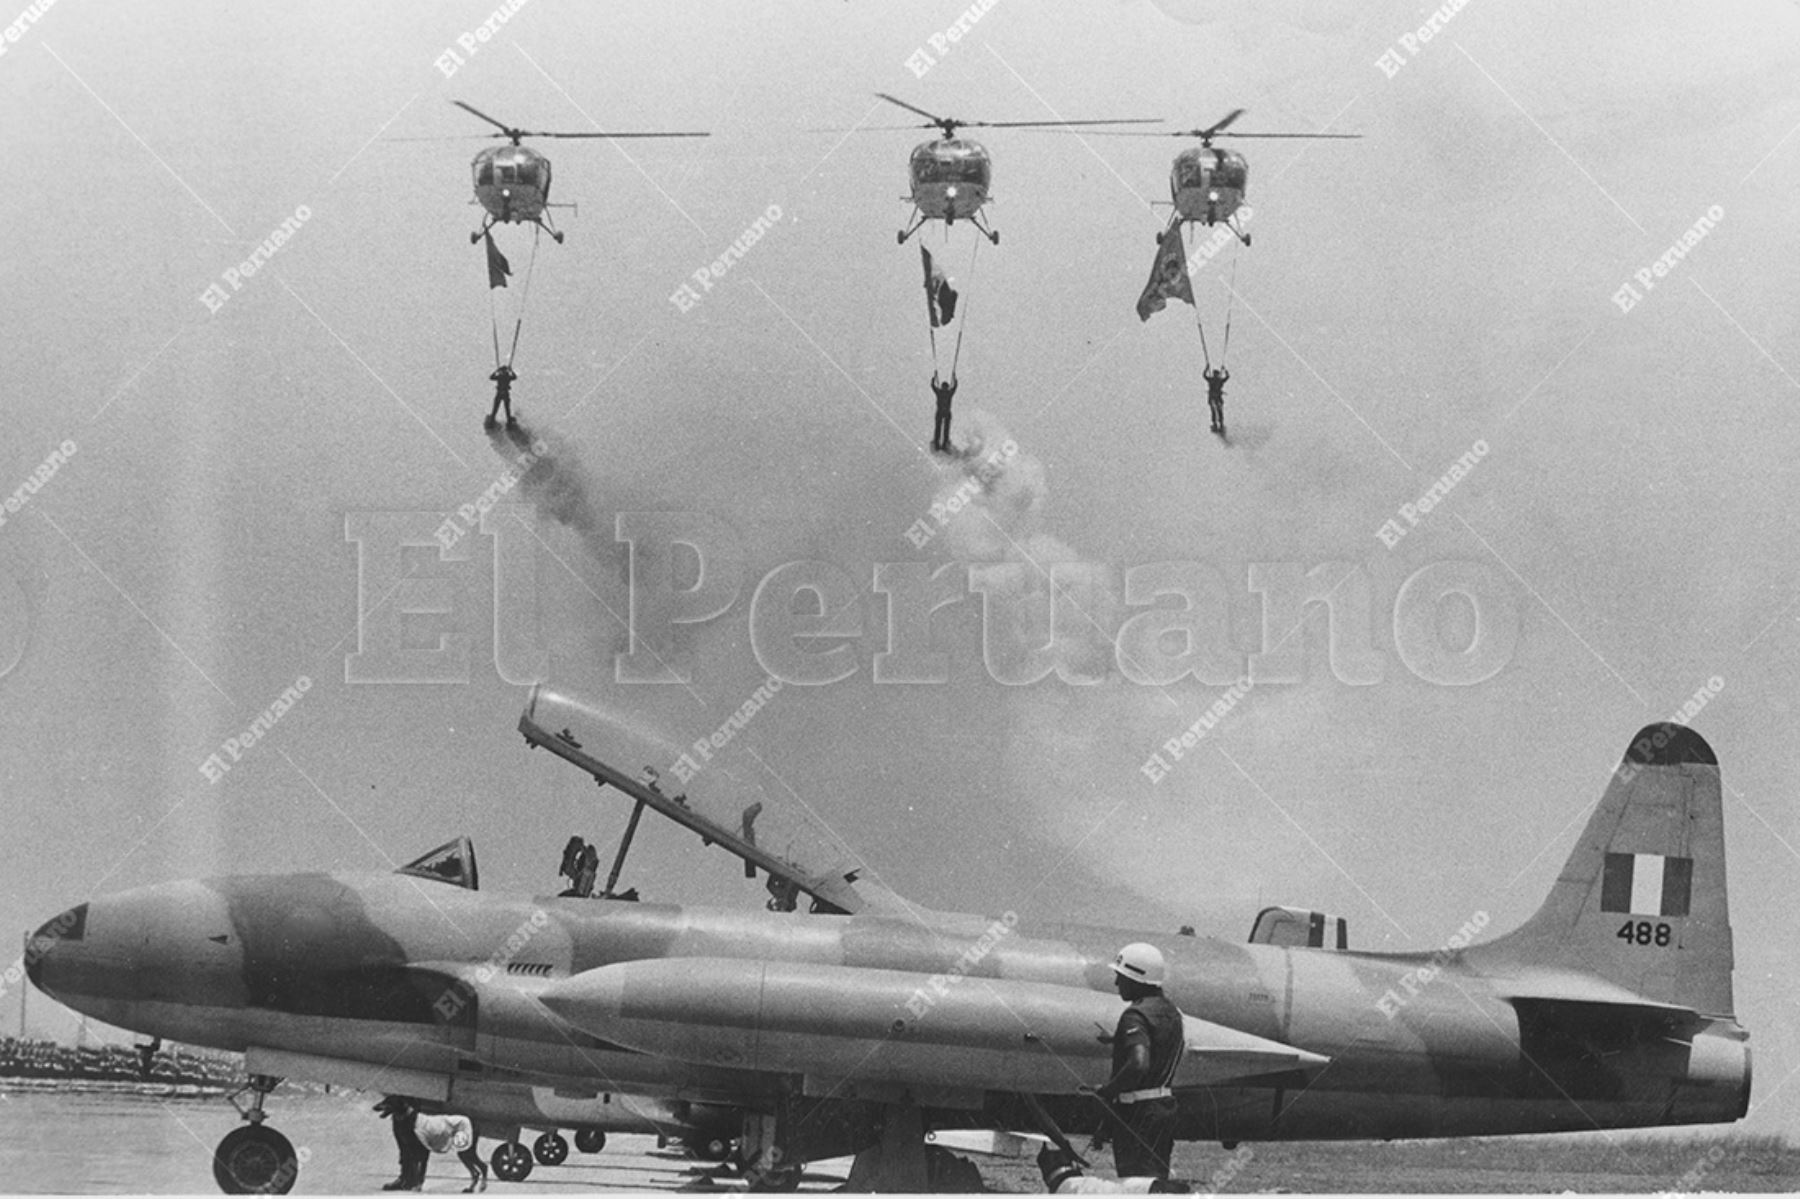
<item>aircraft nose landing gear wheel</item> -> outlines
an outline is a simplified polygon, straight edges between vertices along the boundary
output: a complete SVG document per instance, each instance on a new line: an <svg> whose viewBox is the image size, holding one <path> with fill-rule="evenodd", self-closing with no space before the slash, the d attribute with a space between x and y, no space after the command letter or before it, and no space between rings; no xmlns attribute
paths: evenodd
<svg viewBox="0 0 1800 1199"><path fill-rule="evenodd" d="M523 1181L531 1172L533 1163L530 1151L518 1141L508 1141L498 1145L491 1155L490 1162L494 1173L498 1179L508 1182Z"/></svg>
<svg viewBox="0 0 1800 1199"><path fill-rule="evenodd" d="M713 1136L692 1141L688 1144L701 1159L712 1161L726 1161L731 1155L733 1145L730 1138L722 1136Z"/></svg>
<svg viewBox="0 0 1800 1199"><path fill-rule="evenodd" d="M566 1160L569 1152L568 1142L556 1132L549 1132L537 1137L533 1147L533 1154L538 1162L547 1166L557 1166Z"/></svg>
<svg viewBox="0 0 1800 1199"><path fill-rule="evenodd" d="M262 1124L248 1124L235 1129L224 1137L215 1150L213 1168L216 1184L226 1194L286 1194L292 1187L298 1175L297 1155L286 1136Z"/></svg>
<svg viewBox="0 0 1800 1199"><path fill-rule="evenodd" d="M576 1131L574 1140L576 1146L581 1152L591 1154L601 1152L604 1148L606 1141L605 1131L599 1129L585 1128Z"/></svg>

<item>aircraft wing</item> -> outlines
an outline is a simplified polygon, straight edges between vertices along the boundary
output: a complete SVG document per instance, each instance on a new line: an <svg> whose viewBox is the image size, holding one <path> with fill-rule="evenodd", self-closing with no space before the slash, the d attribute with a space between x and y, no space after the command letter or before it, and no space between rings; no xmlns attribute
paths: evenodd
<svg viewBox="0 0 1800 1199"><path fill-rule="evenodd" d="M855 884L861 868L808 866L791 853L757 845L753 822L762 805L742 809L735 828L716 810L703 810L661 775L682 757L680 749L653 735L632 728L600 708L540 684L534 687L518 727L529 744L553 753L592 775L602 786L614 786L637 803L699 834L706 844L716 844L745 862L747 876L760 869L770 876L772 893L783 883L811 896L816 909L844 913L907 910L904 901L885 888Z"/></svg>

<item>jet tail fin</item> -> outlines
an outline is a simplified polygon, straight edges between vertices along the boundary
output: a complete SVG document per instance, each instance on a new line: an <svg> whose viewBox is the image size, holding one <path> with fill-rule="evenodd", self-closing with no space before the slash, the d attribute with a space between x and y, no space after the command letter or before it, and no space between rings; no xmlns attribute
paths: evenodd
<svg viewBox="0 0 1800 1199"><path fill-rule="evenodd" d="M1720 772L1713 750L1699 734L1681 724L1657 723L1646 727L1633 739L1581 837L1540 909L1517 930L1467 951L1470 964L1501 974L1529 976L1537 968L1581 972L1656 1003L1680 1006L1708 1016L1731 1016L1733 949L1728 909Z"/></svg>

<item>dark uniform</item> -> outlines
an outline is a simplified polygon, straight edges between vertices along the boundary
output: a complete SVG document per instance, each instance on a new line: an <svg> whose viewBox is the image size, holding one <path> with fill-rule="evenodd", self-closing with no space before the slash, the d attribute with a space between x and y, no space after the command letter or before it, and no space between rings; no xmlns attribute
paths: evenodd
<svg viewBox="0 0 1800 1199"><path fill-rule="evenodd" d="M506 424L510 426L516 424L510 406L510 385L517 377L509 365L502 364L489 377L496 385L493 403L488 420L489 424L496 423L497 416L503 404L506 412Z"/></svg>
<svg viewBox="0 0 1800 1199"><path fill-rule="evenodd" d="M1222 366L1202 371L1208 387L1208 401L1211 414L1211 431L1221 434L1225 432L1223 412L1224 396L1224 384L1229 378L1229 371Z"/></svg>
<svg viewBox="0 0 1800 1199"><path fill-rule="evenodd" d="M952 402L957 386L955 378L946 383L939 381L938 376L934 374L931 386L936 398L936 411L932 447L933 451L947 454L951 453L950 436Z"/></svg>
<svg viewBox="0 0 1800 1199"><path fill-rule="evenodd" d="M1184 1048L1183 1020L1178 1008L1159 990L1134 1001L1121 1015L1113 1037L1113 1082L1123 1087L1114 1095L1101 1090L1112 1102L1121 1127L1114 1129L1112 1140L1117 1176L1169 1178L1174 1140L1177 1105L1170 1087ZM1131 1057L1134 1045L1146 1048L1149 1066L1141 1077L1121 1076Z"/></svg>

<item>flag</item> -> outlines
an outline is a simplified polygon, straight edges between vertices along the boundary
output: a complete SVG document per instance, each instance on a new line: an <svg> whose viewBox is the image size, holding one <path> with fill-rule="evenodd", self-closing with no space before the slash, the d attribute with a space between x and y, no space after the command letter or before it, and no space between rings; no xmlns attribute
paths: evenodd
<svg viewBox="0 0 1800 1199"><path fill-rule="evenodd" d="M1141 321L1147 321L1151 315L1164 309L1169 297L1180 299L1191 305L1195 303L1185 257L1179 224L1172 226L1162 237L1149 280L1137 304L1137 312Z"/></svg>
<svg viewBox="0 0 1800 1199"><path fill-rule="evenodd" d="M927 295L930 323L932 328L944 327L954 320L958 294L943 271L934 261L928 249L921 244L925 290Z"/></svg>
<svg viewBox="0 0 1800 1199"><path fill-rule="evenodd" d="M1693 862L1691 858L1649 854L1614 853L1607 852L1603 864L1601 911L1683 918L1689 914L1690 908Z"/></svg>
<svg viewBox="0 0 1800 1199"><path fill-rule="evenodd" d="M507 287L507 278L512 273L510 265L489 232L485 234L486 254L490 288Z"/></svg>

